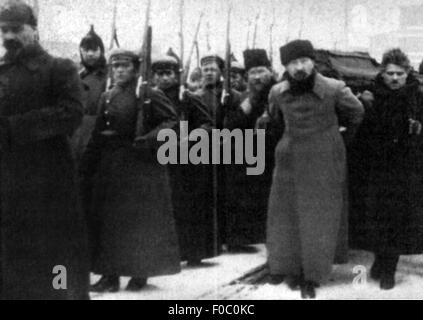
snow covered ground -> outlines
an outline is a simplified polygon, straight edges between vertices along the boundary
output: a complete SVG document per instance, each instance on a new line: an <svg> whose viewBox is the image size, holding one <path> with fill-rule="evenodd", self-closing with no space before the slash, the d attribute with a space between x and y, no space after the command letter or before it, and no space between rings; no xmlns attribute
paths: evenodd
<svg viewBox="0 0 423 320"><path fill-rule="evenodd" d="M423 299L423 255L415 256L404 256L401 258L396 276L396 286L393 290L385 291L380 290L379 283L371 279L368 275L374 256L370 253L362 251L350 251L350 263L340 266L335 266L330 282L317 290L317 299L324 300L359 300L412 299ZM239 293L230 297L230 299L241 300L296 300L301 299L299 291L292 291L284 284L274 286L267 284L260 285L251 285L239 289Z"/></svg>
<svg viewBox="0 0 423 320"><path fill-rule="evenodd" d="M173 276L158 277L149 279L147 288L137 293L133 293L124 291L129 278L123 278L121 282L122 292L111 294L91 294L92 300L195 300L212 290L217 290L221 287L228 284L235 279L240 278L246 273L266 262L266 253L263 245L259 246L254 246L255 253L249 254L224 254L211 260L205 260L205 266L200 268L189 268L184 265L181 273ZM93 276L91 282L98 280L98 276Z"/></svg>
<svg viewBox="0 0 423 320"><path fill-rule="evenodd" d="M276 286L265 283L251 284L243 282L232 282L266 263L266 253L264 245L255 246L257 252L250 254L225 254L214 259L208 260L205 266L201 268L188 268L184 265L181 273L174 276L151 278L146 289L138 293L132 293L124 291L129 278L124 278L121 284L122 291L115 294L92 294L92 299L97 300L221 300L300 300L300 291L292 291L284 284ZM317 290L317 298L322 300L349 299L423 299L423 255L401 257L396 277L397 285L393 290L383 291L379 289L379 284L370 278L367 273L370 269L373 259L373 254L363 251L350 251L350 263L340 266L335 266L331 279L328 283ZM96 281L99 276L92 276L92 282Z"/></svg>

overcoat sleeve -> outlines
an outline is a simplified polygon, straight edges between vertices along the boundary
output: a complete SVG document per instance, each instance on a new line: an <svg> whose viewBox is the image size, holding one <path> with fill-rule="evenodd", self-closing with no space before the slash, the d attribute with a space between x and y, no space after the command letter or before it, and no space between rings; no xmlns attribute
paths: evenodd
<svg viewBox="0 0 423 320"><path fill-rule="evenodd" d="M105 93L103 93L100 98L97 110L98 110L98 118L97 116L95 127L91 135L89 142L83 155L79 167L79 175L84 178L88 178L92 177L95 173L97 167L101 159L101 155L105 140L105 137L101 135L103 125L102 124L103 120L100 113L104 110L104 106L106 99Z"/></svg>
<svg viewBox="0 0 423 320"><path fill-rule="evenodd" d="M347 141L351 141L363 119L364 115L364 108L362 104L358 98L354 95L350 88L346 86L344 82L340 81L338 87L336 91L335 102L336 111L338 115L340 125L341 125L347 128L347 132L345 137Z"/></svg>
<svg viewBox="0 0 423 320"><path fill-rule="evenodd" d="M284 118L282 111L277 100L278 91L274 87L271 91L269 95L269 104L267 113L270 121L267 130L267 135L270 139L275 145L279 141L282 136L285 129L285 125ZM266 117L266 111L265 114Z"/></svg>
<svg viewBox="0 0 423 320"><path fill-rule="evenodd" d="M81 85L76 67L71 60L58 59L54 59L52 64L51 75L51 98L52 104L40 109L35 109L28 112L7 117L7 126L8 142L10 146L17 144L24 144L36 141L48 139L55 136L64 135L72 135L81 122L83 114L82 95Z"/></svg>
<svg viewBox="0 0 423 320"><path fill-rule="evenodd" d="M147 112L145 119L146 123L145 128L146 128L145 132L142 136L137 138L138 143L142 141L143 143L143 147L154 149L160 147L160 144L157 140L158 135L161 130L166 129L172 129L176 130L178 122L178 117L176 112L172 104L164 94L164 93L159 90L151 90L151 108Z"/></svg>
<svg viewBox="0 0 423 320"><path fill-rule="evenodd" d="M213 126L213 120L208 112L207 106L202 102L200 98L192 94L187 93L189 98L188 108L190 127L195 128L201 128L209 132Z"/></svg>

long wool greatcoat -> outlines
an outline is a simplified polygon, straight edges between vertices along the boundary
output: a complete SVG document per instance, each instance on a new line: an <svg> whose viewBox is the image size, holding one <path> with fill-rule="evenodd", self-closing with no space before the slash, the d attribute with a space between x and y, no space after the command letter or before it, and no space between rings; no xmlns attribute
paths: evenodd
<svg viewBox="0 0 423 320"><path fill-rule="evenodd" d="M2 141L1 145L0 164L1 209L0 216L0 272L1 296L5 299L88 299L88 254L86 236L86 224L78 204L74 164L68 139L79 124L82 117L81 89L77 70L71 61L53 58L38 45L25 49L18 59L0 66L0 133ZM65 266L67 271L67 290L54 290L53 285L53 270L54 266Z"/></svg>
<svg viewBox="0 0 423 320"><path fill-rule="evenodd" d="M228 202L231 201L226 190L226 183L228 179L224 165L200 165L198 168L197 182L198 190L198 196L202 203L200 207L207 212L207 216L214 216L214 209L216 209L215 225L218 229L213 231L218 233L218 237L216 254L218 253L220 244L227 243L226 226L226 222L228 219ZM219 129L223 129L225 120L233 110L236 110L240 103L240 95L237 91L232 90L231 95L231 99L226 107L221 104L222 90L221 85L214 88L203 88L196 92L203 103L207 106L209 115L213 119L214 127ZM214 208L215 197L217 199L216 208Z"/></svg>
<svg viewBox="0 0 423 320"><path fill-rule="evenodd" d="M80 170L83 180L84 197L85 208L89 217L91 253L93 257L92 271L99 274L138 277L145 278L162 275L178 273L180 269L180 260L178 242L172 208L170 184L166 167L157 163L157 135L161 129L174 128L178 119L171 104L162 92L154 90L150 92L151 104L148 108L144 104L143 128L145 143L144 148L137 148L133 146L139 101L135 94L136 83L132 83L124 87L116 86L102 96L100 104L100 113L90 142L82 159ZM101 134L106 130L115 130L117 135L108 137Z"/></svg>
<svg viewBox="0 0 423 320"><path fill-rule="evenodd" d="M340 133L338 115L351 130L361 122L364 107L343 82L327 78L317 73L313 91L296 96L291 93L289 83L285 81L275 86L270 93L270 114L275 125L285 125L284 133L276 148L275 155L275 167L269 203L267 245L269 255L268 260L272 274L299 275L303 270L306 280L322 282L329 276L337 250L346 249L346 241L347 232L345 228L347 202L346 198L346 160L344 143Z"/></svg>
<svg viewBox="0 0 423 320"><path fill-rule="evenodd" d="M89 71L85 68L79 72L82 84L83 94L84 116L81 124L72 137L72 148L77 162L79 162L91 137L92 131L94 130L96 119L98 106L101 95L106 90L107 74L107 69L105 66L91 71Z"/></svg>
<svg viewBox="0 0 423 320"><path fill-rule="evenodd" d="M266 147L265 151L266 165L265 170L261 175L255 176L248 176L246 171L248 167L247 164L241 165L231 165L226 167L226 174L230 178L227 183L227 192L229 201L227 201L227 211L226 232L228 244L232 246L240 246L260 243L264 243L266 238L266 222L268 201L269 197L272 178L274 145L269 144L270 140L266 139ZM246 130L251 130L256 128L258 121L268 107L268 96L273 83L262 92L258 93L246 92L240 106L226 117L225 122L225 127L231 130L237 129ZM254 152L257 153L256 142ZM235 155L235 149L233 145L233 155Z"/></svg>
<svg viewBox="0 0 423 320"><path fill-rule="evenodd" d="M363 154L362 161L367 164L367 187L366 208L355 220L360 222L356 230L365 236L359 244L361 248L373 251L380 254L398 255L405 254L422 254L423 248L423 135L409 134L409 119L419 120L423 124L423 93L418 81L410 74L405 87L395 91L386 87L381 76L378 77L372 91L373 97L367 96L366 102L370 104L358 137L362 145Z"/></svg>
<svg viewBox="0 0 423 320"><path fill-rule="evenodd" d="M214 256L214 246L213 216L209 210L204 210L204 201L202 198L202 190L200 187L202 174L204 170L201 166L189 164L169 165L169 171L172 189L172 200L179 241L181 256L182 261L190 261L206 259ZM213 121L208 112L207 108L198 97L188 93L182 102L179 98L179 86L175 86L163 91L172 103L178 114L179 121L187 121L189 125L188 131L190 132L195 129L200 128L209 131L213 125Z"/></svg>

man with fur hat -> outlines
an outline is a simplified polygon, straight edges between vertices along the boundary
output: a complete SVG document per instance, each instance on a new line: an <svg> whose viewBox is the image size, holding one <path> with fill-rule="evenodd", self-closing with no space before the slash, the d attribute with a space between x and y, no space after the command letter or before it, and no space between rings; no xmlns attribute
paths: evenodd
<svg viewBox="0 0 423 320"><path fill-rule="evenodd" d="M315 298L316 288L329 278L341 238L346 237L345 231L341 230L346 218L346 155L344 142L340 133L340 124L348 129L347 135L352 137L363 116L364 111L363 106L344 82L324 77L316 71L314 63L315 52L311 42L304 40L295 40L287 44L280 49L282 63L287 71L285 80L272 88L269 97L269 109L271 124L282 137L276 147L273 180L269 202L267 232L268 262L272 276L285 277L287 284L293 289L300 287L303 298Z"/></svg>
<svg viewBox="0 0 423 320"><path fill-rule="evenodd" d="M182 261L187 261L189 266L200 266L203 259L214 257L213 246L213 216L208 214L208 210L200 210L204 201L198 193L201 190L200 185L205 182L197 179L201 176L202 168L195 165L171 165L169 167L172 189L172 199L179 240L181 256ZM155 82L158 88L164 92L167 97L172 103L178 114L179 121L187 121L189 126L186 128L188 135L193 129L201 128L209 131L213 125L213 121L208 112L207 108L198 97L187 91L183 93L182 102L180 96L180 77L181 67L178 61L174 57L164 56L153 61L152 68Z"/></svg>
<svg viewBox="0 0 423 320"><path fill-rule="evenodd" d="M0 7L0 30L6 53L0 64L0 145L1 153L0 186L1 194L0 241L0 299L15 300L88 299L88 285L89 267L85 220L79 207L73 160L68 139L81 122L83 111L80 84L77 69L71 61L52 57L38 44L37 23L32 8L22 2L7 2Z"/></svg>
<svg viewBox="0 0 423 320"><path fill-rule="evenodd" d="M395 287L395 275L400 255L419 254L423 253L423 181L422 177L423 167L422 159L423 155L423 137L422 133L423 113L423 91L418 81L413 74L410 61L406 54L399 49L392 49L385 53L382 60L382 70L377 77L373 88L368 92L363 93L362 98L368 110L358 134L357 140L362 144L365 157L362 161L368 165L368 189L366 210L360 218L366 228L362 231L366 235L367 243L363 249L374 251L375 259L369 275L375 280L379 281L381 289L389 290Z"/></svg>
<svg viewBox="0 0 423 320"><path fill-rule="evenodd" d="M228 200L228 214L226 228L227 239L230 251L245 251L244 245L265 243L265 236L267 209L267 205L270 189L272 169L273 149L270 144L266 143L266 165L265 172L259 176L246 176L245 166L235 165L227 167L227 173L231 178L228 183L227 192L230 202ZM244 52L245 67L248 79L248 89L236 113L234 112L226 120L226 127L230 129L256 129L257 121L268 108L268 96L271 88L276 82L273 77L271 64L264 49L251 49ZM266 142L271 141L267 138Z"/></svg>
<svg viewBox="0 0 423 320"><path fill-rule="evenodd" d="M72 143L75 156L78 162L86 148L94 126L96 118L98 105L101 94L105 91L107 80L107 69L104 45L102 40L94 30L94 26L91 26L89 33L81 40L80 47L80 51L81 63L83 67L79 72L83 87L84 117L81 125L75 133L72 139Z"/></svg>
<svg viewBox="0 0 423 320"><path fill-rule="evenodd" d="M91 139L83 156L80 168L83 185L92 185L92 196L90 204L86 206L89 219L93 265L92 271L103 276L91 289L95 292L115 292L120 290L120 276L132 277L126 290L139 291L145 287L149 277L173 274L180 272L179 250L172 208L170 184L166 167L159 164L157 160L157 151L160 146L157 137L161 129L174 129L177 124L177 115L171 103L160 90L148 88L147 94L152 103L146 105L137 95L139 57L130 50L117 49L110 54L110 61L114 86L102 95L99 105L99 114ZM139 112L142 112L142 136L135 137L137 122L140 117ZM133 145L136 138L137 144Z"/></svg>
<svg viewBox="0 0 423 320"><path fill-rule="evenodd" d="M219 129L223 129L225 125L225 119L238 110L240 102L240 93L232 89L227 100L225 105L222 104L223 86L223 76L225 69L225 62L218 54L210 53L200 59L203 77L202 88L196 93L207 107L208 112L213 121L214 127ZM203 210L209 210L208 217L213 211L217 213L217 222L219 234L219 244L223 244L226 242L225 227L225 219L227 215L225 212L227 198L226 193L226 175L224 166L218 166L204 165L202 181L208 184L201 190L203 191L202 198L204 202Z"/></svg>

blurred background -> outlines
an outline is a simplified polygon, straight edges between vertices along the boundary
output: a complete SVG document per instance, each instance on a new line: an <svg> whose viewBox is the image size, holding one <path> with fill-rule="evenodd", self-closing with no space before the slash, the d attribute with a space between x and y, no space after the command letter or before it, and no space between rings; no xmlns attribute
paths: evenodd
<svg viewBox="0 0 423 320"><path fill-rule="evenodd" d="M423 58L423 0L237 0L183 0L185 58L190 48L201 11L205 13L198 39L200 55L210 50L223 54L225 47L227 11L230 1L233 7L231 25L231 39L233 51L236 58L242 62L242 51L248 47L264 48L273 53L276 70L281 68L279 57L279 47L289 40L300 38L310 39L317 48L350 51L366 51L379 61L385 49L398 46L409 54L416 68ZM97 32L104 40L106 47L109 47L112 32L113 10L117 8L116 23L118 38L122 47L136 50L141 48L147 0L28 0L26 2L37 7L39 12L39 30L42 43L51 53L69 57L75 60L79 59L78 48L79 41L89 30L90 24L94 24ZM151 21L153 28L153 55L164 54L171 46L178 55L180 51L180 40L179 36L180 24L181 0L153 0L151 11ZM195 54L192 63L197 63Z"/></svg>

